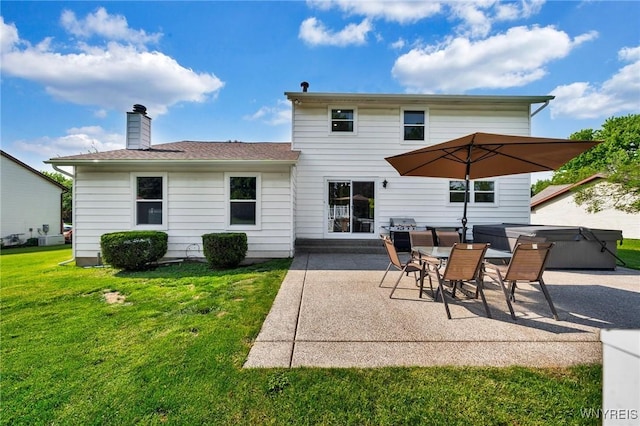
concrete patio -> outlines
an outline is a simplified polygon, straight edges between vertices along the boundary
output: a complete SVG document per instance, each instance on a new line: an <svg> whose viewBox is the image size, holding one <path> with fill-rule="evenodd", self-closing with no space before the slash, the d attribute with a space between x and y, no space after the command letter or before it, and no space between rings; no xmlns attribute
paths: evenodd
<svg viewBox="0 0 640 426"><path fill-rule="evenodd" d="M494 319L486 319L481 301L461 296L450 304L453 319L448 320L442 302L426 298L420 299L412 277L403 277L393 299L388 297L399 272L391 271L381 287L377 287L389 261L385 254L304 253L296 256L246 361L245 367L362 367L460 365L471 366L504 366L515 365L543 367L602 362L602 345L599 334L602 329L640 329L640 271L620 268L614 271L570 271L546 270L544 277L561 320L554 320L542 293L536 285L519 284L514 305L518 321L511 319L501 288L487 279L485 292Z"/></svg>

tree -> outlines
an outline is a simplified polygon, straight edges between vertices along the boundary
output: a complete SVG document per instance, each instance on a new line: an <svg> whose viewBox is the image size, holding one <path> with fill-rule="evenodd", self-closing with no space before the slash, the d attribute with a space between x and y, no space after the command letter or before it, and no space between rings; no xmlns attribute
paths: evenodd
<svg viewBox="0 0 640 426"><path fill-rule="evenodd" d="M600 211L606 208L612 208L629 213L635 213L640 212L640 156L638 149L640 142L640 114L634 114L620 117L612 117L606 120L601 129L584 129L572 134L569 139L576 140L602 140L603 142L571 160L554 172L551 180L541 181L532 186L532 194L538 193L547 186L552 185L576 183L597 173L604 173L608 185L591 185L578 190L575 195L576 204L584 205L587 211L594 212Z"/></svg>
<svg viewBox="0 0 640 426"><path fill-rule="evenodd" d="M62 218L63 222L70 223L72 219L72 189L73 183L72 179L68 178L62 174L57 172L42 171L41 173L61 184L67 188L68 190L63 193L62 198Z"/></svg>

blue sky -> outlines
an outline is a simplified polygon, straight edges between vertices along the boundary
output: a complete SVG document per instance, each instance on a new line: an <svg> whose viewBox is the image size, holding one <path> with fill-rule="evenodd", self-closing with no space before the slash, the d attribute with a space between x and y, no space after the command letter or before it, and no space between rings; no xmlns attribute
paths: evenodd
<svg viewBox="0 0 640 426"><path fill-rule="evenodd" d="M609 117L640 112L640 1L512 1L333 1L211 1L177 2L154 1L58 2L2 1L0 17L1 125L1 149L39 170L51 170L41 162L52 157L124 148L125 114L136 103L145 104L152 119L153 144L185 140L220 141L290 141L290 106L283 93L300 90L300 82L308 81L312 92L476 94L489 95L556 95L556 99L533 119L533 136L565 137L584 128L598 128Z"/></svg>

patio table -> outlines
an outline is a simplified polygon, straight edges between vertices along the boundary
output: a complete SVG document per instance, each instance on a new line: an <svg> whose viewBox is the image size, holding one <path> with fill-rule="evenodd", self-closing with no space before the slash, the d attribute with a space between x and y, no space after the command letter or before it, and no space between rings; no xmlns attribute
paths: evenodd
<svg viewBox="0 0 640 426"><path fill-rule="evenodd" d="M439 259L440 263L439 268L449 257L453 247L439 246L412 246L411 248L412 252L417 252L422 256ZM484 260L489 260L503 262L507 264L512 256L511 252L489 248L488 247L485 253ZM424 282L424 278L426 274L426 262L423 262L423 270L420 277L421 283L422 285ZM480 279L484 279L484 267L482 267L480 271Z"/></svg>
<svg viewBox="0 0 640 426"><path fill-rule="evenodd" d="M420 255L428 257L436 258L440 260L447 260L451 254L452 247L438 246L411 246L412 251L418 252ZM511 259L512 253L505 251L489 248L486 251L484 258L487 260L496 260L508 262Z"/></svg>

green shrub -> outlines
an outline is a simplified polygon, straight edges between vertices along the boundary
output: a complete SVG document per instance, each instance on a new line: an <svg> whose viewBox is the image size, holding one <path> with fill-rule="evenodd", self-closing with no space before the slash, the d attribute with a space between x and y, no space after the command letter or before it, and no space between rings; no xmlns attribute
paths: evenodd
<svg viewBox="0 0 640 426"><path fill-rule="evenodd" d="M37 246L39 245L39 241L38 238L33 237L26 240L25 246L31 247L32 246Z"/></svg>
<svg viewBox="0 0 640 426"><path fill-rule="evenodd" d="M166 233L157 231L124 231L120 232L109 233L101 235L101 245L102 255L106 263L116 268L134 271L143 270L147 268L149 263L157 261L164 256L167 250L168 235Z"/></svg>
<svg viewBox="0 0 640 426"><path fill-rule="evenodd" d="M247 237L245 233L212 233L202 235L203 242L204 254L210 267L216 269L220 269L231 268L237 266L245 259L248 248Z"/></svg>

